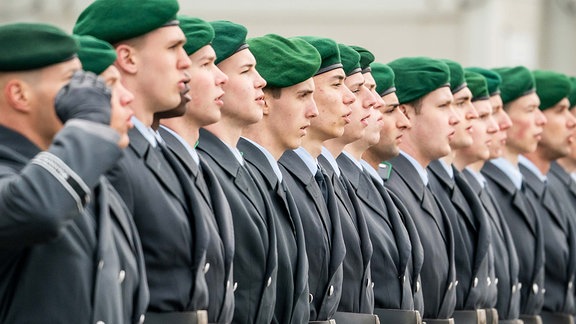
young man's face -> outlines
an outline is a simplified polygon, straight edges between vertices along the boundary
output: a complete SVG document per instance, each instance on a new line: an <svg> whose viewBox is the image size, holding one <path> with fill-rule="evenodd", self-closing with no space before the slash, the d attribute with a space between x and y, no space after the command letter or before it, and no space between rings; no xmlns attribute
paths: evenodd
<svg viewBox="0 0 576 324"><path fill-rule="evenodd" d="M364 85L365 83L364 77L362 73L356 73L345 78L345 83L348 88L356 97L356 101L351 105L352 111L349 124L345 126L343 137L344 142L349 143L353 142L359 139L364 135L365 129L368 125L368 119L370 115L371 108L376 102L370 90Z"/></svg>
<svg viewBox="0 0 576 324"><path fill-rule="evenodd" d="M276 137L272 140L285 150L298 148L302 143L302 138L306 135L312 119L318 115L318 111L313 96L315 90L314 80L311 78L292 86L282 88L280 97L274 98L271 91L265 91L265 99L264 118L267 119L266 124L269 129L269 133Z"/></svg>
<svg viewBox="0 0 576 324"><path fill-rule="evenodd" d="M454 94L453 93L454 101L454 105L453 103L454 110L458 115L460 122L455 127L455 134L450 144L453 150L464 148L471 145L473 141L472 134L474 130L472 126L474 120L479 116L475 108L471 101L472 94L468 87L464 87L464 88Z"/></svg>
<svg viewBox="0 0 576 324"><path fill-rule="evenodd" d="M183 48L186 39L180 27L176 26L166 26L153 31L143 36L136 47L136 53L134 59L136 60L138 89L129 89L135 92L137 96L142 97L142 101L154 112L166 111L177 107L181 101L180 93L186 88L186 83L189 79L187 70L190 65L190 60Z"/></svg>
<svg viewBox="0 0 576 324"><path fill-rule="evenodd" d="M344 83L345 75L343 68L339 68L318 75L313 77L315 88L313 97L318 109L318 117L311 119L311 130L318 134L322 141L342 136L345 125L350 122L351 107L349 106L357 99Z"/></svg>
<svg viewBox="0 0 576 324"><path fill-rule="evenodd" d="M382 125L378 143L368 149L382 160L387 160L396 156L399 154L399 146L405 131L411 127L411 124L404 114L399 108L399 103L395 91L382 97L385 105L379 109L382 114Z"/></svg>
<svg viewBox="0 0 576 324"><path fill-rule="evenodd" d="M448 87L443 87L433 91L422 98L420 114L416 114L414 108L415 107L405 106L405 112L413 127L405 133L405 140L401 147L408 145L412 147L422 159L430 161L446 156L451 152L450 143L455 133L455 126L459 121L458 117L452 107L453 97Z"/></svg>
<svg viewBox="0 0 576 324"><path fill-rule="evenodd" d="M230 117L242 124L249 125L257 122L262 118L264 102L264 95L262 88L266 85L266 81L262 78L255 68L257 62L249 49L244 49L232 55L218 64L218 68L228 76L228 82L222 86L225 93L222 99L224 103L222 110L222 114Z"/></svg>
<svg viewBox="0 0 576 324"><path fill-rule="evenodd" d="M507 139L506 146L510 153L515 154L520 154L533 152L536 150L538 142L542 138L543 127L546 123L546 118L543 113L539 109L540 101L535 92L521 97L508 104L507 112L513 125L507 130Z"/></svg>
<svg viewBox="0 0 576 324"><path fill-rule="evenodd" d="M500 95L498 94L490 97L490 103L492 107L492 117L496 122L498 126L498 131L492 135L492 141L490 147L490 159L501 157L504 149L506 145L507 134L507 130L513 125L507 113L503 108L503 103Z"/></svg>
<svg viewBox="0 0 576 324"><path fill-rule="evenodd" d="M472 120L473 131L471 135L473 141L470 146L457 150L457 155L461 155L466 161L466 165L477 161L486 160L490 157L490 148L494 135L498 130L498 125L492 115L492 107L489 100L480 100L473 102L473 104L478 114L478 118Z"/></svg>
<svg viewBox="0 0 576 324"><path fill-rule="evenodd" d="M538 148L539 150L547 160L552 161L570 154L571 150L571 146L574 136L574 131L576 124L576 118L570 113L569 108L570 104L567 98L564 98L556 105L543 111L543 113L546 118L547 122L544 127L542 138L538 144Z"/></svg>
<svg viewBox="0 0 576 324"><path fill-rule="evenodd" d="M133 126L131 120L133 113L130 105L134 98L133 94L125 88L121 81L121 76L116 67L112 65L105 70L100 75L111 89L112 93L111 101L112 105L111 112L111 128L115 129L121 136L119 144L120 147L125 147L129 144L128 132Z"/></svg>
<svg viewBox="0 0 576 324"><path fill-rule="evenodd" d="M228 78L214 63L216 58L215 53L211 45L206 45L191 55L190 58L191 63L188 72L190 76L190 82L189 84L190 90L188 94L191 99L187 106L186 117L194 120L199 127L212 124L220 120L221 114L220 110L224 104L222 99L224 94L223 85L227 82Z"/></svg>

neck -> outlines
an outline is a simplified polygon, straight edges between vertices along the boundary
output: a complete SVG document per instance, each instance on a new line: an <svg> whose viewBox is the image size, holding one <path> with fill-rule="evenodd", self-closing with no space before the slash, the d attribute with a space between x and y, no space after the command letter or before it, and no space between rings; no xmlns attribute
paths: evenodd
<svg viewBox="0 0 576 324"><path fill-rule="evenodd" d="M558 164L564 168L568 173L571 173L576 171L576 160L569 157L565 157L557 160Z"/></svg>
<svg viewBox="0 0 576 324"><path fill-rule="evenodd" d="M431 159L425 157L416 150L414 146L409 142L403 142L400 149L413 158L424 168L428 166L431 161Z"/></svg>
<svg viewBox="0 0 576 324"><path fill-rule="evenodd" d="M371 151L372 150L368 150L363 153L362 157L370 166L376 170L378 170L379 166L379 164L383 161L385 161L389 158L382 158L378 156Z"/></svg>
<svg viewBox="0 0 576 324"><path fill-rule="evenodd" d="M202 127L204 128L212 133L225 143L231 147L236 147L239 139L242 134L243 128L230 121L229 119L221 119L220 121L214 124L209 125Z"/></svg>
<svg viewBox="0 0 576 324"><path fill-rule="evenodd" d="M288 148L284 147L278 139L273 134L268 132L264 124L260 124L263 122L259 122L259 123L245 127L243 130L241 135L253 141L266 149L273 156L276 161L278 161L282 155Z"/></svg>
<svg viewBox="0 0 576 324"><path fill-rule="evenodd" d="M532 162L540 171L542 174L546 175L550 169L551 161L544 158L543 159L542 155L537 151L529 153L523 154L526 158Z"/></svg>
<svg viewBox="0 0 576 324"><path fill-rule="evenodd" d="M477 172L481 172L480 171L485 163L485 161L481 160L470 164L465 167L467 167Z"/></svg>
<svg viewBox="0 0 576 324"><path fill-rule="evenodd" d="M323 146L327 148L330 153L336 158L341 154L345 147L345 144L339 142L336 137L336 139L331 139L324 142L323 141Z"/></svg>
<svg viewBox="0 0 576 324"><path fill-rule="evenodd" d="M368 147L362 140L358 140L349 144L344 147L344 151L345 151L354 157L358 161L362 159L362 155L366 150Z"/></svg>
<svg viewBox="0 0 576 324"><path fill-rule="evenodd" d="M503 150L503 152L502 157L507 160L511 163L516 166L518 165L518 156L519 154L509 150L506 146Z"/></svg>
<svg viewBox="0 0 576 324"><path fill-rule="evenodd" d="M449 154L441 158L440 159L448 165L452 165L454 161L455 157L455 152L452 150Z"/></svg>
<svg viewBox="0 0 576 324"><path fill-rule="evenodd" d="M453 161L453 165L460 171L461 171L467 166L476 162L476 160L471 159L471 155L461 151L456 151L454 154Z"/></svg>
<svg viewBox="0 0 576 324"><path fill-rule="evenodd" d="M302 147L307 151L315 158L316 158L321 154L321 150L324 143L318 140L308 138L305 136L302 141Z"/></svg>

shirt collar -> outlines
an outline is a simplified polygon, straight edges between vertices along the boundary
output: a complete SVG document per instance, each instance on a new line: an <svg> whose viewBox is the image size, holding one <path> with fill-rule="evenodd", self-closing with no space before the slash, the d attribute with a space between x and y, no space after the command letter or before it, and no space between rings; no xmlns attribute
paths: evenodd
<svg viewBox="0 0 576 324"><path fill-rule="evenodd" d="M199 165L200 160L198 154L195 149L191 146L190 146L188 142L182 138L179 134L167 127L163 125L159 126L161 127L174 136L186 149L196 164Z"/></svg>
<svg viewBox="0 0 576 324"><path fill-rule="evenodd" d="M337 176L340 177L341 173L341 172L336 160L332 154L326 147L322 147L321 155L325 157L328 162L329 162Z"/></svg>
<svg viewBox="0 0 576 324"><path fill-rule="evenodd" d="M318 163L316 159L307 151L302 147L293 150L303 161L306 165L310 171L312 175L315 175L318 170Z"/></svg>
<svg viewBox="0 0 576 324"><path fill-rule="evenodd" d="M454 179L454 172L451 165L448 165L446 162L441 159L438 160L449 176L453 181Z"/></svg>
<svg viewBox="0 0 576 324"><path fill-rule="evenodd" d="M132 116L131 120L134 126L144 137L150 144L154 149L157 145L157 141L155 133L152 129L152 128L146 126L139 120L134 116Z"/></svg>
<svg viewBox="0 0 576 324"><path fill-rule="evenodd" d="M360 160L360 163L365 171L368 172L373 179L378 181L381 185L384 185L384 181L380 176L376 170L367 162L364 160Z"/></svg>
<svg viewBox="0 0 576 324"><path fill-rule="evenodd" d="M418 173L425 186L427 186L429 181L426 169L422 167L422 165L412 157L408 154L403 151L400 151L400 155L401 154L411 163Z"/></svg>
<svg viewBox="0 0 576 324"><path fill-rule="evenodd" d="M514 165L510 162L504 158L501 157L491 160L491 162L508 176L513 183L516 188L520 190L522 185L522 175L517 166Z"/></svg>
<svg viewBox="0 0 576 324"><path fill-rule="evenodd" d="M468 170L468 171L480 185L483 188L485 188L486 184L486 180L484 176L479 172L477 172L474 170L468 167L465 169Z"/></svg>
<svg viewBox="0 0 576 324"><path fill-rule="evenodd" d="M342 154L343 154L349 158L361 171L362 169L362 164L361 166L360 161L356 160L351 154L345 151L343 151Z"/></svg>
<svg viewBox="0 0 576 324"><path fill-rule="evenodd" d="M529 170L538 177L540 181L544 182L548 181L546 175L542 174L540 170L538 169L534 163L524 156L520 154L519 159L519 164L521 164Z"/></svg>
<svg viewBox="0 0 576 324"><path fill-rule="evenodd" d="M247 138L242 137L245 139L245 140L252 144L260 150L264 155L269 164L272 168L274 172L277 177L279 182L282 182L283 178L282 174L277 161L274 158L270 152L265 148L259 144Z"/></svg>

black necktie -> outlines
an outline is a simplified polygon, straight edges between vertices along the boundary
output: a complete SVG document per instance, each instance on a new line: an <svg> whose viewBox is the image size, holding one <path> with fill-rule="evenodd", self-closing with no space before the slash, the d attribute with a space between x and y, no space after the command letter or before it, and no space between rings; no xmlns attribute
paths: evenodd
<svg viewBox="0 0 576 324"><path fill-rule="evenodd" d="M316 181L320 188L323 197L327 205L328 203L328 190L325 177L319 165L316 173L314 177Z"/></svg>

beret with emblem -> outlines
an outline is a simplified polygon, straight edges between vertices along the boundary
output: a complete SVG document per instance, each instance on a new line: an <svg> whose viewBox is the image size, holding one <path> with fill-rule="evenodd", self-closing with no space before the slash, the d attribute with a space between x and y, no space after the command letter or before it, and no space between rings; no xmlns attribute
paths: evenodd
<svg viewBox="0 0 576 324"><path fill-rule="evenodd" d="M463 68L459 63L452 60L446 59L441 60L449 67L450 71L450 88L452 93L455 94L463 89L467 86Z"/></svg>
<svg viewBox="0 0 576 324"><path fill-rule="evenodd" d="M368 50L364 48L359 46L351 45L350 47L356 51L360 56L360 64L362 71L362 73L366 73L371 72L371 69L370 64L374 62L375 58L373 54Z"/></svg>
<svg viewBox="0 0 576 324"><path fill-rule="evenodd" d="M21 71L37 69L69 60L75 57L79 48L77 41L70 35L58 28L47 24L31 23L15 23L0 26L0 43L5 45L0 52L0 71Z"/></svg>
<svg viewBox="0 0 576 324"><path fill-rule="evenodd" d="M476 72L465 70L464 75L466 80L467 86L470 90L472 94L472 101L485 100L491 99L490 98L487 85L486 78L481 74Z"/></svg>
<svg viewBox="0 0 576 324"><path fill-rule="evenodd" d="M491 70L479 67L467 67L464 71L470 71L475 72L480 74L484 77L486 81L489 94L491 96L499 95L501 93L500 88L501 82L502 82L501 78L499 74Z"/></svg>
<svg viewBox="0 0 576 324"><path fill-rule="evenodd" d="M297 38L301 38L311 45L314 46L319 53L321 57L322 62L320 67L316 74L317 75L328 72L335 69L343 68L343 65L341 61L340 52L338 45L334 40L327 38L311 36L300 36Z"/></svg>
<svg viewBox="0 0 576 324"><path fill-rule="evenodd" d="M571 84L571 90L570 94L568 98L570 102L571 108L576 107L576 77L569 77Z"/></svg>
<svg viewBox="0 0 576 324"><path fill-rule="evenodd" d="M362 72L360 61L360 54L352 48L346 45L342 44L338 44L339 49L344 71L345 71L346 76L350 76L356 73Z"/></svg>
<svg viewBox="0 0 576 324"><path fill-rule="evenodd" d="M371 69L371 73L376 82L376 90L378 94L382 97L388 94L396 91L394 80L395 78L394 72L388 65L376 62L375 62L370 65Z"/></svg>
<svg viewBox="0 0 576 324"><path fill-rule="evenodd" d="M536 92L540 99L540 109L543 110L553 107L563 99L569 97L571 89L571 84L569 79L566 75L552 71L544 70L536 70L532 72L534 77L536 88Z"/></svg>
<svg viewBox="0 0 576 324"><path fill-rule="evenodd" d="M122 41L141 36L158 28L169 25L177 25L176 16L179 9L178 0L95 0L82 12L77 20L73 30L74 34L83 35L90 35L108 42L112 44Z"/></svg>
<svg viewBox="0 0 576 324"><path fill-rule="evenodd" d="M242 25L233 22L222 20L209 22L214 30L214 38L211 45L216 53L216 59L215 64L218 64L241 50L248 48L246 41L247 32L247 28Z"/></svg>
<svg viewBox="0 0 576 324"><path fill-rule="evenodd" d="M109 66L113 64L117 57L116 50L108 43L88 35L78 36L80 35L75 35L80 45L80 49L78 53L78 57L82 64L83 69L94 73L98 75L105 71Z"/></svg>
<svg viewBox="0 0 576 324"><path fill-rule="evenodd" d="M532 72L524 66L517 66L515 67L505 67L492 69L497 73L498 73L502 80L500 87L503 104L506 104L515 100L523 96L536 92L534 78Z"/></svg>
<svg viewBox="0 0 576 324"><path fill-rule="evenodd" d="M302 39L296 37L288 39L275 34L269 34L259 37L252 38L247 40L251 51L255 57L257 62L256 68L259 73L267 82L267 87L283 88L295 85L304 81L314 76L320 67L321 63L321 57L318 51L311 45Z"/></svg>
<svg viewBox="0 0 576 324"><path fill-rule="evenodd" d="M178 16L178 19L180 26L186 37L186 42L184 45L184 49L188 55L191 55L203 47L210 44L215 37L215 33L213 28L211 24L199 18L194 17L182 16Z"/></svg>
<svg viewBox="0 0 576 324"><path fill-rule="evenodd" d="M448 66L443 62L439 60L426 57L404 57L388 63L394 72L395 76L396 93L401 104L410 102L423 97L431 92L443 87L450 87L450 71Z"/></svg>

